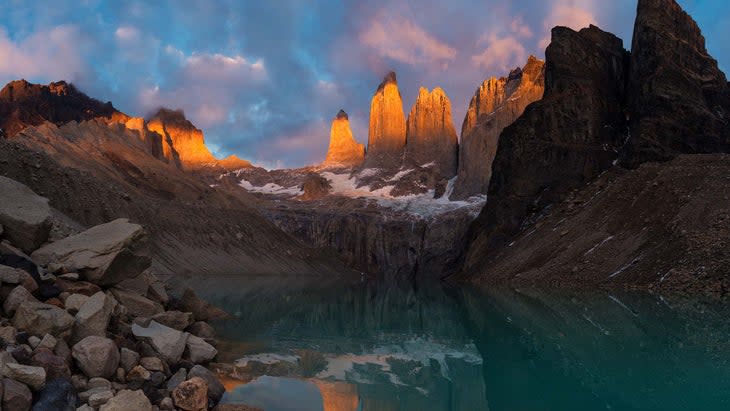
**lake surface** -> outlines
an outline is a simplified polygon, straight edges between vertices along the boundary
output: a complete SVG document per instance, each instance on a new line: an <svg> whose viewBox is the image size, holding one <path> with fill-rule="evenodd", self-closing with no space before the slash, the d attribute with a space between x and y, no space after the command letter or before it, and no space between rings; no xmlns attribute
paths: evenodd
<svg viewBox="0 0 730 411"><path fill-rule="evenodd" d="M444 288L439 285L412 287L385 286L366 281L343 284L281 279L261 280L230 280L220 287L200 290L200 294L237 316L215 325L222 341L220 359L237 363L236 373L247 383L230 383L224 401L261 407L268 411L299 410L493 410L730 410L730 308L663 296L624 292L560 293L509 289L490 292L467 288Z"/></svg>

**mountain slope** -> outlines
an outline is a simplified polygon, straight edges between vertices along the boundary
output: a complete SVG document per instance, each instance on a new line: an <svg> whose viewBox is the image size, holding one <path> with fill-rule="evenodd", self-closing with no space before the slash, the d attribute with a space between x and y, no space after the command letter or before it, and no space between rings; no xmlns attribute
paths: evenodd
<svg viewBox="0 0 730 411"><path fill-rule="evenodd" d="M346 271L336 258L317 250L308 249L266 221L248 204L249 198L245 193L229 194L212 189L200 179L168 163L153 157L137 132L103 118L80 123L70 122L60 127L47 123L25 129L9 139L0 139L0 174L24 183L40 194L50 199L52 206L85 225L104 223L118 217L127 217L143 225L150 233L154 258L153 268L159 273L182 275L219 274L261 275L278 274L313 274L336 275Z"/></svg>

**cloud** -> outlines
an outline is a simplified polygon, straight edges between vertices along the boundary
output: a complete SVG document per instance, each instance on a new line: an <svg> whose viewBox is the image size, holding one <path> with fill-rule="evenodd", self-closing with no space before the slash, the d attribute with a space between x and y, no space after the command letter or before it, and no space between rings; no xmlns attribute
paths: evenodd
<svg viewBox="0 0 730 411"><path fill-rule="evenodd" d="M73 81L88 74L89 68L82 55L79 45L84 42L77 27L72 25L61 25L46 31L39 31L16 43L10 39L5 28L0 26L0 79L4 82L15 79L24 78L47 82L63 79Z"/></svg>
<svg viewBox="0 0 730 411"><path fill-rule="evenodd" d="M140 35L139 30L134 27L128 26L117 27L117 29L115 32L115 36L118 41L125 42L135 41L139 39Z"/></svg>
<svg viewBox="0 0 730 411"><path fill-rule="evenodd" d="M164 49L167 56L171 61L166 63L173 69L167 76L166 86L150 85L142 88L139 93L139 104L147 113L159 107L182 108L193 122L200 127L212 127L233 121L240 101L239 96L250 91L246 88L261 86L267 79L267 72L263 59L250 60L240 55L233 55L197 53L188 56L171 46Z"/></svg>
<svg viewBox="0 0 730 411"><path fill-rule="evenodd" d="M386 13L379 13L360 34L359 38L362 44L376 51L380 56L413 65L422 65L435 64L444 69L456 56L458 50L439 40L411 21L402 17L386 17Z"/></svg>
<svg viewBox="0 0 730 411"><path fill-rule="evenodd" d="M550 42L550 30L556 26L563 26L578 30L582 28L587 27L591 24L598 24L591 1L580 2L580 6L573 0L558 0L553 6L550 12L543 21L543 27L548 34L540 39L538 46L543 50Z"/></svg>
<svg viewBox="0 0 730 411"><path fill-rule="evenodd" d="M523 40L529 39L533 37L533 33L529 26L524 22L523 17L519 16L514 18L507 26L493 29L483 34L477 42L478 45L486 45L482 52L476 54L471 57L472 63L483 69L500 71L504 72L521 65L526 61L528 54L526 47L523 44Z"/></svg>

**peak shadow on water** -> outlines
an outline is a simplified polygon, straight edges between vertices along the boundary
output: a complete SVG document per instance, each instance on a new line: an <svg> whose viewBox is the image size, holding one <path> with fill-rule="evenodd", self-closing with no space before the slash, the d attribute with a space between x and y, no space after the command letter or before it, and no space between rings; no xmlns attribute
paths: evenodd
<svg viewBox="0 0 730 411"><path fill-rule="evenodd" d="M286 410L646 410L727 409L730 405L730 307L664 296L627 292L550 292L531 289L480 290L471 288L444 288L437 284L414 287L384 286L365 281L347 284L279 279L227 281L224 287L199 290L205 297L237 316L217 324L221 345L221 361L237 363L228 370L246 383L231 383L225 401L261 407L267 411Z"/></svg>

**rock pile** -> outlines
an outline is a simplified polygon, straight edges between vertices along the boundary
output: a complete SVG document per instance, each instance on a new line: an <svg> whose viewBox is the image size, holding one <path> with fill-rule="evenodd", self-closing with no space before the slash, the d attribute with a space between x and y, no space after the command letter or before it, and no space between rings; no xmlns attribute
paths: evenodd
<svg viewBox="0 0 730 411"><path fill-rule="evenodd" d="M22 231L0 227L0 297L2 304L0 323L0 408L15 411L36 410L135 411L180 409L190 411L207 410L219 402L225 390L216 375L203 366L217 357L214 333L207 321L223 317L225 313L201 300L189 289L179 298L169 296L164 285L149 270L146 235L141 226L119 219L45 245L28 240L27 233L34 233L33 239L47 238L51 227L47 219L22 207L10 207L7 203L48 205L29 189L10 179L0 178L0 191L15 188L13 197L0 196L0 221L12 223L7 227L25 227Z"/></svg>

